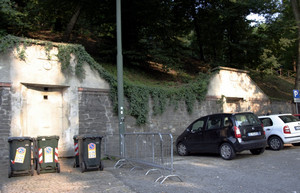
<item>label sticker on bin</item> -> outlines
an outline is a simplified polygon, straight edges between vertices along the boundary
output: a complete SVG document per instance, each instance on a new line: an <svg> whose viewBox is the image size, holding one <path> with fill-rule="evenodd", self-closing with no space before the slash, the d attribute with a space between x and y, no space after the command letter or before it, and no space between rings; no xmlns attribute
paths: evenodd
<svg viewBox="0 0 300 193"><path fill-rule="evenodd" d="M96 158L96 144L94 143L89 143L88 146L88 158L91 159Z"/></svg>
<svg viewBox="0 0 300 193"><path fill-rule="evenodd" d="M26 153L26 148L22 147L18 147L20 148L17 148L15 157L14 162L15 163L24 163L24 161Z"/></svg>
<svg viewBox="0 0 300 193"><path fill-rule="evenodd" d="M52 163L53 161L53 148L48 146L49 147L45 147L44 150L45 158L44 161L45 159L45 163Z"/></svg>

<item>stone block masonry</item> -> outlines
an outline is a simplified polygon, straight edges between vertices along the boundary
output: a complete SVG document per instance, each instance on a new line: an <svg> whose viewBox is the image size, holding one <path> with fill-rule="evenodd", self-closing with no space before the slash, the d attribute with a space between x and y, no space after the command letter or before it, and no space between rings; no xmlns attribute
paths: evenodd
<svg viewBox="0 0 300 193"><path fill-rule="evenodd" d="M80 88L79 91L79 135L86 134L94 134L103 136L109 133L113 133L118 127L118 117L113 112L113 107L110 100L109 91L105 90L98 90L84 89Z"/></svg>
<svg viewBox="0 0 300 193"><path fill-rule="evenodd" d="M9 164L9 146L8 141L7 141L10 134L11 116L11 98L10 89L9 85L0 85L0 145L1 149L0 154L0 173L4 173L7 172Z"/></svg>
<svg viewBox="0 0 300 193"><path fill-rule="evenodd" d="M216 97L208 97L203 101L201 103L197 102L194 105L194 109L192 113L188 113L186 109L186 105L184 101L179 102L177 108L173 105L167 106L165 110L166 111L159 115L153 115L153 102L151 98L149 101L149 113L147 116L147 123L144 125L136 125L136 119L126 113L129 108L129 104L125 101L125 132L152 132L171 133L175 140L191 122L201 117L209 114L227 112L245 112L250 111L260 115L273 112L276 113L282 112L283 113L293 112L292 105L288 102L276 102L267 100L245 101L241 101L231 104L233 108L228 111L224 111L224 104ZM105 135L119 135L118 126L118 119L117 115L114 111L112 103L109 94L109 90L94 90L79 88L79 134L95 134L104 136ZM229 103L226 104L228 107Z"/></svg>

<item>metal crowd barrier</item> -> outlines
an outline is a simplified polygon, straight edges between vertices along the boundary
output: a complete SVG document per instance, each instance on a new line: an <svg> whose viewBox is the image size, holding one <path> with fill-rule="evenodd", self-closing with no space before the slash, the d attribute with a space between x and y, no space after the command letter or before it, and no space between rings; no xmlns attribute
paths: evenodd
<svg viewBox="0 0 300 193"><path fill-rule="evenodd" d="M120 157L120 160L116 163L115 167L119 168L128 163L133 166L132 170L137 167L141 167L145 166L148 167L152 167L144 174L147 175L152 171L159 171L162 175L155 180L155 182L159 182L162 184L167 178L175 177L182 181L180 177L174 174L173 159L173 138L171 134L153 133L126 133L120 136L123 141L124 146L118 148L116 147L112 149L111 147L112 143L112 138L114 142L120 142L115 140L118 137L108 136L105 142L105 155L110 156ZM119 152L123 152L123 156L116 156L119 155L116 150L120 150L122 148Z"/></svg>

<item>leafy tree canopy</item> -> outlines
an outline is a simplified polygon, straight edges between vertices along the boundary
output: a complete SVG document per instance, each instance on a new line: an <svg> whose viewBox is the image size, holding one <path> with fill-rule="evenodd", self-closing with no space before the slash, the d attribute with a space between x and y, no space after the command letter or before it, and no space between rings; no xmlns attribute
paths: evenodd
<svg viewBox="0 0 300 193"><path fill-rule="evenodd" d="M130 66L138 66L146 69L152 64L161 64L165 70L174 69L197 73L220 65L238 68L246 68L263 70L282 67L291 70L297 58L297 28L289 0L278 1L274 0L153 0L122 0L122 25L124 64ZM0 35L10 34L35 38L83 44L90 53L102 61L115 63L116 53L116 6L115 1L109 0L2 0L0 4ZM266 22L252 26L246 18L250 13L261 14L266 18Z"/></svg>

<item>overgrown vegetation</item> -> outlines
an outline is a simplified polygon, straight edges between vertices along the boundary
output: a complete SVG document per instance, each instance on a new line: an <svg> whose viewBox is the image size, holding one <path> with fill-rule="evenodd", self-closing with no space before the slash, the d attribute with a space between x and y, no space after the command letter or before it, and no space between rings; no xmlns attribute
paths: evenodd
<svg viewBox="0 0 300 193"><path fill-rule="evenodd" d="M222 66L258 71L259 76L254 75L259 85L271 98L282 98L290 100L283 90L276 87L285 81L273 82L268 75L259 75L281 69L293 71L298 61L297 57L298 41L297 24L293 15L291 1L258 0L254 1L236 0L220 1L200 0L122 0L122 42L125 74L127 69L135 69L124 77L124 93L130 105L128 114L135 116L139 124L144 124L147 120L149 98L153 101L153 113L157 115L161 114L169 104L176 104L183 99L190 113L196 100L200 101L204 98L207 87L208 75L199 74L199 72L208 73L213 67ZM47 58L51 59L50 51L55 45L59 52L57 56L61 63L62 70L66 75L75 73L80 79L84 78L83 65L85 61L96 70L111 85L111 99L117 107L116 93L117 84L114 74L107 71L112 64L116 63L116 8L115 1L70 0L1 0L0 5L0 38L5 37L0 46L0 52L7 49L11 46L16 46L17 55L22 60L26 60L26 45L40 41L23 39L22 42L12 36L4 36L8 34L51 41L43 43ZM153 64L159 64L161 69L166 72L173 70L180 74L172 77L159 74L154 80L148 81L146 77L152 74L151 68ZM252 21L247 18L251 14L264 15L265 22L258 22ZM73 70L69 62L71 58L70 53L74 54L77 65ZM139 80L135 80L134 76L136 68L141 68ZM50 42L69 42L77 45L57 44ZM277 89L277 92L268 92L268 87L270 91Z"/></svg>
<svg viewBox="0 0 300 193"><path fill-rule="evenodd" d="M129 110L127 113L137 118L137 124L146 124L149 112L149 99L151 98L153 102L153 114L158 115L162 114L168 105L172 104L176 107L179 101L185 101L187 107L187 111L191 113L194 105L196 101L201 102L205 97L207 89L209 76L200 73L197 79L183 85L168 87L168 88L161 86L152 86L140 84L136 84L130 80L125 80L124 85L124 94L129 103ZM99 75L103 78L110 84L111 92L111 99L117 110L117 85L116 78L108 72L85 51L84 47L80 45L62 44L58 44L47 42L43 42L35 40L19 38L14 36L5 36L0 41L0 53L4 52L15 47L18 50L23 50L20 52L18 51L18 57L23 60L25 60L26 47L31 44L41 44L45 46L45 52L49 60L50 58L50 51L53 47L57 47L58 51L57 56L61 64L61 69L67 76L74 72L70 63L71 59L71 55L75 55L75 74L79 79L83 79L85 76L83 66L86 63L99 72Z"/></svg>
<svg viewBox="0 0 300 193"><path fill-rule="evenodd" d="M250 75L251 77L256 83L271 100L285 100L289 101L293 99L293 95L292 92L294 88L294 78L292 77L278 76L280 75L273 73L275 74L262 73L255 71L250 71Z"/></svg>
<svg viewBox="0 0 300 193"><path fill-rule="evenodd" d="M151 0L122 0L122 39L124 66L141 66L146 67L150 65L149 61L161 64L164 69L181 70L190 73L204 72L217 66L224 66L242 69L257 69L264 71L276 68L284 68L293 71L293 65L297 58L297 42L298 36L297 27L289 0L276 1L272 0L258 0L254 1L236 0L219 1L203 0ZM94 56L101 58L101 62L115 63L116 55L116 1L106 0L101 1L87 0L59 0L1 0L0 5L0 37L4 34L10 34L38 39L50 40L56 42L63 42L78 43L84 46L87 51ZM253 26L248 18L248 14L259 14L264 16L266 20L262 23L256 22Z"/></svg>

